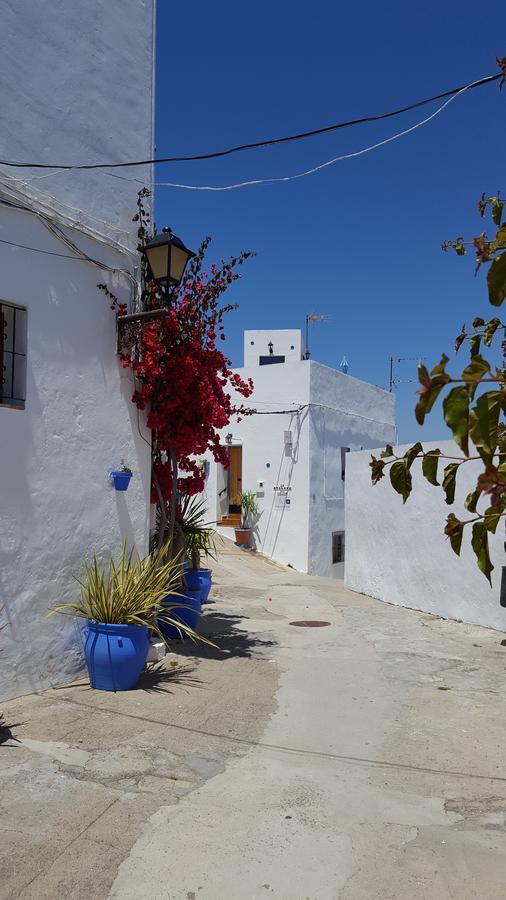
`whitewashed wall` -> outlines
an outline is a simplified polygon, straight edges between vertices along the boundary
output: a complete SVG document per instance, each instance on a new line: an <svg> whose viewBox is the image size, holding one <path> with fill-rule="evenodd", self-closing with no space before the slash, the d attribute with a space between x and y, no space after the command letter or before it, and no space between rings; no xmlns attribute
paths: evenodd
<svg viewBox="0 0 506 900"><path fill-rule="evenodd" d="M460 558L454 554L443 532L446 517L451 510L460 518L468 516L462 503L474 485L479 464L472 462L462 467L457 482L456 502L452 507L446 504L441 489L429 484L422 476L416 462L413 467L413 491L405 506L386 476L374 488L370 482L370 453L360 452L349 455L346 480L346 546L345 584L354 590L397 605L418 609L445 617L499 629L506 630L506 610L499 606L499 592L501 568L504 563L504 528L500 526L496 535L491 537L491 555L495 568L492 588L478 569L470 543L470 534L464 536ZM425 449L439 448L450 456L460 456L459 448L451 441L424 444ZM399 455L408 450L406 446L397 448Z"/></svg>
<svg viewBox="0 0 506 900"><path fill-rule="evenodd" d="M309 418L307 409L300 414L278 414L280 410L296 408L309 402L309 363L301 361L297 364L244 368L236 370L245 378L253 378L255 386L254 394L247 401L247 405L268 414L244 418L240 423L233 422L222 432L232 434L234 443L242 443L243 466L242 485L244 490L260 491L263 495L257 498L260 513L255 534L256 548L276 560L307 572L308 560L308 548ZM212 463L207 492L213 517L216 513L216 466ZM279 506L273 486L281 484L289 486L290 506ZM284 431L291 430L293 435L293 450L291 456L285 456ZM265 482L260 490L259 481Z"/></svg>
<svg viewBox="0 0 506 900"><path fill-rule="evenodd" d="M155 0L66 0L37 3L32 0L16 0L2 4L2 53L0 57L0 81L2 85L2 127L0 135L0 157L9 160L50 163L90 163L151 158L153 146L153 77ZM82 171L62 172L41 179L37 176L49 174L38 170L4 169L16 178L36 178L33 186L58 198L67 204L122 228L121 239L136 242L130 219L139 185L101 172ZM114 173L129 178L139 178L149 185L152 174L147 166Z"/></svg>
<svg viewBox="0 0 506 900"><path fill-rule="evenodd" d="M351 451L395 442L395 399L394 394L311 360L310 365L310 436L309 573L327 577L344 578L344 563L332 564L332 532L345 531L344 496L348 489L348 472L342 480L341 449L348 447Z"/></svg>
<svg viewBox="0 0 506 900"><path fill-rule="evenodd" d="M318 363L299 359L282 364L249 367L237 370L244 377L251 377L255 385L254 395L246 402L261 413L232 424L222 432L231 434L233 442L243 446L243 490L259 490L258 503L261 512L255 536L257 549L276 560L305 572L336 578L343 577L343 564L332 565L332 531L344 530L344 504L340 447L376 446L379 440L392 441L395 435L393 395ZM217 468L212 464L206 490L212 519L217 515ZM289 334L289 341L296 346L295 331L268 332L252 332L245 333L246 352L250 335L271 335L275 349ZM277 484L289 487L290 505L282 505L274 489ZM293 451L287 456L284 438L285 431L292 431ZM280 414L281 410L291 410L303 407L300 413Z"/></svg>
<svg viewBox="0 0 506 900"><path fill-rule="evenodd" d="M27 251L0 243L0 298L28 308L27 394L25 411L0 407L0 621L8 624L0 633L0 698L15 696L66 681L81 667L81 656L73 622L58 617L47 621L43 618L52 602L76 595L72 575L81 572L83 560L95 551L103 557L120 550L123 539L138 546L141 553L146 549L149 501L150 448L138 433L136 411L131 402L132 374L120 367L115 352L115 321L106 298L95 286L104 274L85 262L36 254L36 262ZM8 235L9 240L60 252L61 246L34 217L19 213L0 211L0 236ZM127 493L116 493L108 481L108 473L119 465L123 457L135 472ZM110 264L122 265L119 255L95 246L95 253ZM114 288L125 298L129 292L119 279Z"/></svg>
<svg viewBox="0 0 506 900"><path fill-rule="evenodd" d="M115 352L115 321L107 300L95 285L105 280L124 301L130 296L126 282L82 261L62 257L71 250L52 236L32 214L14 211L0 204L0 237L12 243L49 251L52 256L0 243L0 299L28 308L28 373L25 411L0 407L0 622L7 625L0 633L0 699L40 689L69 679L82 665L77 629L70 619L43 620L50 604L75 594L72 578L93 551L105 557L120 550L124 538L143 552L147 546L149 502L150 447L139 435L137 413L131 402L132 374L120 368ZM44 4L19 0L5 4L2 10L3 51L0 57L3 126L0 137L0 157L19 161L74 164L151 158L153 151L154 0L88 0L57 0ZM139 185L102 172L52 172L4 167L0 174L1 199L22 193L48 212L65 213L65 222L82 223L130 249L137 245L132 217ZM107 264L132 271L132 258L81 232L77 226L67 232L81 249ZM127 493L116 493L108 482L108 473L125 458L135 472ZM151 183L151 166L120 173Z"/></svg>

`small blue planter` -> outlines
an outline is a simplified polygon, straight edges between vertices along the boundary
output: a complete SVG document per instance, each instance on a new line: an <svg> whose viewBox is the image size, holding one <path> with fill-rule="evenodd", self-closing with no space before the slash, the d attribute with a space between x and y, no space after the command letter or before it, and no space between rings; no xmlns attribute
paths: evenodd
<svg viewBox="0 0 506 900"><path fill-rule="evenodd" d="M107 691L123 691L133 689L138 681L147 659L149 644L148 630L146 626L134 625L112 624L89 621L83 632L85 657L91 688Z"/></svg>
<svg viewBox="0 0 506 900"><path fill-rule="evenodd" d="M207 602L210 593L212 582L212 573L210 569L194 569L190 570L186 570L184 574L187 585L192 590L201 590L201 602L203 603Z"/></svg>
<svg viewBox="0 0 506 900"><path fill-rule="evenodd" d="M162 607L173 607L167 609L167 615L175 621L179 621L196 631L201 614L201 590L194 590L188 589L183 592L184 596L169 594L162 603ZM158 619L158 626L165 637L171 640L184 640L185 634L179 631L175 626L163 621L163 619Z"/></svg>
<svg viewBox="0 0 506 900"><path fill-rule="evenodd" d="M127 491L130 481L132 477L132 472L118 471L111 471L111 477L116 491Z"/></svg>

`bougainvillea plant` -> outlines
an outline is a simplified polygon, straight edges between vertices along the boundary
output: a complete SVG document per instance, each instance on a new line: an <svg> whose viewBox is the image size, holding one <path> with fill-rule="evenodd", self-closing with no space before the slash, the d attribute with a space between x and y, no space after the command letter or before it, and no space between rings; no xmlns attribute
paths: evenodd
<svg viewBox="0 0 506 900"><path fill-rule="evenodd" d="M392 486L406 502L412 490L411 468L416 460L422 460L422 473L431 484L438 486L438 468L440 459L448 460L442 471L442 486L447 504L454 503L457 476L460 468L471 460L481 460L481 468L474 489L466 497L465 506L471 516L460 520L453 512L448 515L444 531L455 553L459 556L465 527L472 525L471 542L480 569L490 582L493 568L489 555L488 535L496 532L500 521L506 516L506 355L505 324L496 315L488 321L480 316L474 319L470 330L463 327L455 342L455 353L467 342L471 360L458 377L454 377L445 370L450 359L444 354L439 362L430 372L421 363L418 370L421 387L415 413L418 422L421 426L440 394L450 388L443 401L444 419L461 451L461 456L447 456L438 449L424 451L421 442L415 443L402 457L396 456L391 446L387 446L379 458L371 457L372 483L377 484L388 466ZM499 196L489 197L482 195L478 205L480 216L490 213L495 233L491 239L483 232L470 242L476 254L476 272L484 265L488 266L487 276L488 298L491 306L500 307L506 298L506 225L503 221L503 202ZM482 347L491 348L499 336L502 348L498 357L499 365L493 365L482 355ZM462 237L443 243L443 250L453 249L460 257L466 254L468 244ZM506 57L503 62L506 77Z"/></svg>
<svg viewBox="0 0 506 900"><path fill-rule="evenodd" d="M208 275L203 269L204 257L211 239L207 236L188 266L181 284L166 290L149 280L144 269L142 304L143 311L162 310L164 314L141 323L133 350L120 355L123 365L132 369L136 386L132 399L138 409L147 410L147 426L152 430L152 502L159 504L163 524L167 514L167 501L169 505L167 521L169 535L173 535L177 492L191 495L204 490L205 473L194 457L210 451L216 461L227 468L229 463L227 449L220 443L219 430L228 425L233 415L238 421L252 411L234 400L231 391L248 398L254 389L251 379L246 381L232 371L230 361L222 351L219 342L225 340L223 317L236 308L236 304L220 305L221 296L240 276L237 270L253 253L244 252L219 265L211 264ZM144 189L139 192L135 220L138 224L138 236L141 245L150 239L149 216L144 203L150 192ZM117 300L102 284L118 316L126 312Z"/></svg>

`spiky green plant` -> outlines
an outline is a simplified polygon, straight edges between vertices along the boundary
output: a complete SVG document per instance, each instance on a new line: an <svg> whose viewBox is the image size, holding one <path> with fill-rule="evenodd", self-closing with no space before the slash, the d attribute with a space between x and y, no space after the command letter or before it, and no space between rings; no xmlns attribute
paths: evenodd
<svg viewBox="0 0 506 900"><path fill-rule="evenodd" d="M256 500L256 493L253 491L246 491L240 493L241 519L241 529L247 529L252 527L252 519L258 515L258 506Z"/></svg>
<svg viewBox="0 0 506 900"><path fill-rule="evenodd" d="M85 562L84 576L75 578L81 589L80 599L57 604L49 613L48 617L58 613L81 617L91 621L113 624L144 625L165 640L159 628L159 621L172 625L194 640L211 643L188 626L170 616L170 612L181 608L185 598L178 592L181 584L181 565L179 559L166 561L170 556L167 544L162 547L159 553L149 553L144 559L134 554L133 548L129 553L124 542L119 564L110 557L109 566L102 566L95 554L91 563ZM162 603L169 594L175 594L182 597L181 602Z"/></svg>
<svg viewBox="0 0 506 900"><path fill-rule="evenodd" d="M214 560L216 559L216 546L215 535L212 528L204 520L206 509L206 504L204 500L194 496L184 496L181 501L180 508L181 512L180 523L185 542L186 555L190 557L194 569L200 569L200 559L202 553Z"/></svg>

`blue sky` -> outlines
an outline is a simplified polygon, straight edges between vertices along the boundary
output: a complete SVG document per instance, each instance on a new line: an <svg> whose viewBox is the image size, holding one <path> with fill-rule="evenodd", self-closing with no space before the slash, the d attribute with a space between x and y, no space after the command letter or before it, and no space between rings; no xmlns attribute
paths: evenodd
<svg viewBox="0 0 506 900"><path fill-rule="evenodd" d="M307 311L329 315L329 321L312 327L310 345L313 359L337 367L345 353L353 376L388 387L389 357L425 357L434 364L442 351L450 351L462 322L488 310L483 278L474 279L472 262L440 251L441 241L459 234L475 235L482 225L475 211L479 194L505 188L506 93L493 84L459 96L436 120L386 147L292 183L215 193L156 188L157 227L168 224L194 249L206 233L214 235L209 258L218 260L247 248L259 254L244 267L244 278L227 295L240 306L227 321L227 350L235 366L242 362L242 331L247 328L303 327ZM190 6L158 0L157 155L189 154L323 126L336 121L382 112L496 72L495 57L506 55L506 4L492 0L483 16L476 4L428 0L422 5L403 2L346 4L322 0L306 3L258 0L255 4L193 2ZM436 108L435 104L390 121L366 125L280 147L247 152L219 160L158 166L157 180L210 186L295 173L338 155L363 148L417 122ZM416 383L397 387L400 441L448 436L437 410L420 430L413 416ZM416 378L416 360L399 365L398 378Z"/></svg>

